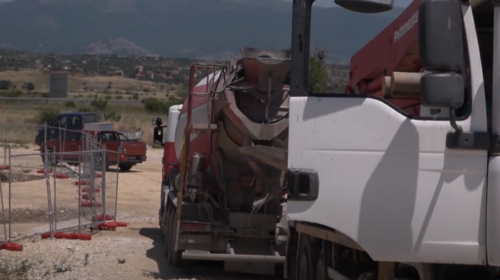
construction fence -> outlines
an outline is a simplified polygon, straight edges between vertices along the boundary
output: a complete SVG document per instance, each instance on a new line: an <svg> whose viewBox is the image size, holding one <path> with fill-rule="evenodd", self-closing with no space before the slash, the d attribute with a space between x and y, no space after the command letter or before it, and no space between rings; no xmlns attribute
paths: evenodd
<svg viewBox="0 0 500 280"><path fill-rule="evenodd" d="M71 239L90 240L93 230L113 229L127 224L116 221L117 209L119 174L118 168L110 170L107 163L110 156L119 160L120 150L111 150L94 135L80 131L73 131L60 127L52 127L26 124L0 123L0 194L0 249L14 250L22 250L22 245L15 243L30 238ZM25 143L28 138L32 138L32 143ZM35 137L42 140L36 141L40 145L35 145Z"/></svg>

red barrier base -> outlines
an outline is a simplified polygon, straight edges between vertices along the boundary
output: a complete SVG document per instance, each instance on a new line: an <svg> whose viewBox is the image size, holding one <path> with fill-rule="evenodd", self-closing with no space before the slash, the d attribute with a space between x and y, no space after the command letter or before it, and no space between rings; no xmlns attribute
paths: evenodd
<svg viewBox="0 0 500 280"><path fill-rule="evenodd" d="M85 188L85 187L80 190L83 192L90 192L90 188ZM94 192L97 193L101 192L100 191L100 189L98 188L94 188Z"/></svg>
<svg viewBox="0 0 500 280"><path fill-rule="evenodd" d="M86 201L85 202L81 202L81 207L90 207L94 206L97 207L101 207L102 205L102 204L98 202Z"/></svg>
<svg viewBox="0 0 500 280"><path fill-rule="evenodd" d="M115 230L117 228L117 224L114 222L106 222L99 224L97 227L97 229L102 230Z"/></svg>
<svg viewBox="0 0 500 280"><path fill-rule="evenodd" d="M4 250L3 249L10 251L22 251L23 249L23 245L15 243L7 243L0 245L0 250Z"/></svg>
<svg viewBox="0 0 500 280"><path fill-rule="evenodd" d="M97 215L92 216L92 222L99 221L103 221L103 215L101 214ZM105 215L105 221L113 220L115 216L109 214Z"/></svg>
<svg viewBox="0 0 500 280"><path fill-rule="evenodd" d="M59 232L55 232L54 234L54 238L59 239L81 240L91 240L91 235L87 234L79 233L69 233ZM48 232L41 235L42 240L43 239L47 239L50 238L50 232Z"/></svg>
<svg viewBox="0 0 500 280"><path fill-rule="evenodd" d="M7 165L1 165L0 168L0 170L8 170L9 168L9 166Z"/></svg>

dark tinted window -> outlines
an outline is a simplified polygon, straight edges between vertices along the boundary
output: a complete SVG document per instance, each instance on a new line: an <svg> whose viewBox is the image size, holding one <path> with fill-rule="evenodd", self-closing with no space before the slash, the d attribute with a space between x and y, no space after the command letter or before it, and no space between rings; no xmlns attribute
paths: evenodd
<svg viewBox="0 0 500 280"><path fill-rule="evenodd" d="M93 123L98 122L97 117L97 115L95 114L88 114L84 115L84 123Z"/></svg>

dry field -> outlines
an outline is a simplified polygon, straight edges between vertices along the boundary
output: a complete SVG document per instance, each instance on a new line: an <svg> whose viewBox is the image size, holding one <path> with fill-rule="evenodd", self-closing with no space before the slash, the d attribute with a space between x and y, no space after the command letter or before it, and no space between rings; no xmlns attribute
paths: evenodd
<svg viewBox="0 0 500 280"><path fill-rule="evenodd" d="M75 98L86 98L97 93L102 93L106 90L115 97L120 96L125 100L134 93L138 94L140 99L155 97L159 99L167 99L169 96L176 95L177 91L185 90L184 86L170 86L164 83L157 83L150 81L141 81L119 76L89 76L81 74L76 74L68 73L68 97ZM0 80L10 80L20 90L24 83L31 82L35 85L35 91L40 92L49 92L49 73L36 70L23 70L19 71L6 71L0 72Z"/></svg>
<svg viewBox="0 0 500 280"><path fill-rule="evenodd" d="M10 128L9 137L9 142L18 145L24 145L34 143L35 132L41 127L33 124L32 120L43 110L47 108L56 108L63 112L73 112L83 107L90 108L85 104L79 104L76 101L76 108L69 108L62 104L57 103L55 104L34 102L30 103L23 101L0 101L0 142L4 142L5 133L6 127L1 124L8 123L16 124ZM121 120L115 123L115 129L120 130L131 130L143 132L143 140L151 146L153 142L153 134L152 117L161 117L164 121L166 116L155 114L150 114L146 113L142 104L132 105L128 104L118 105L109 104L107 111L109 112L113 111L121 115Z"/></svg>
<svg viewBox="0 0 500 280"><path fill-rule="evenodd" d="M24 247L23 252L0 251L0 279L30 280L39 279L107 279L205 279L209 280L224 279L279 279L258 277L249 275L223 273L223 269L220 263L208 262L196 262L187 270L178 270L167 265L157 219L161 170L162 150L151 148L148 152L148 161L134 167L132 171L119 174L118 211L118 220L128 222L128 228L119 228L115 231L102 231L93 235L91 241L67 240L41 240L39 236L19 241ZM48 230L47 213L46 182L35 170L42 167L40 155L12 158L12 173L22 173L34 176L31 181L24 181L19 179L12 183L12 198L13 219L12 237L17 238ZM74 211L78 208L76 188L70 179L58 179L56 184L58 228L73 226L77 224ZM107 172L107 186L113 189L116 172ZM14 149L11 154L26 154L36 152L34 146L27 149ZM3 240L3 226L0 219L0 240ZM109 202L112 209L114 193L111 192ZM3 151L0 147L0 166L3 159ZM6 194L8 184L4 181L3 189Z"/></svg>

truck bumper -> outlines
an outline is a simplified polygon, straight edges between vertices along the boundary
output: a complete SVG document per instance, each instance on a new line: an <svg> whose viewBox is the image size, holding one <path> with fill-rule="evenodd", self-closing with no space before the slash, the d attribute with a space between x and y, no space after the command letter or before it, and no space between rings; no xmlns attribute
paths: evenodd
<svg viewBox="0 0 500 280"><path fill-rule="evenodd" d="M132 156L120 155L120 164L128 164L126 163L135 164L144 162L147 160L147 156Z"/></svg>

